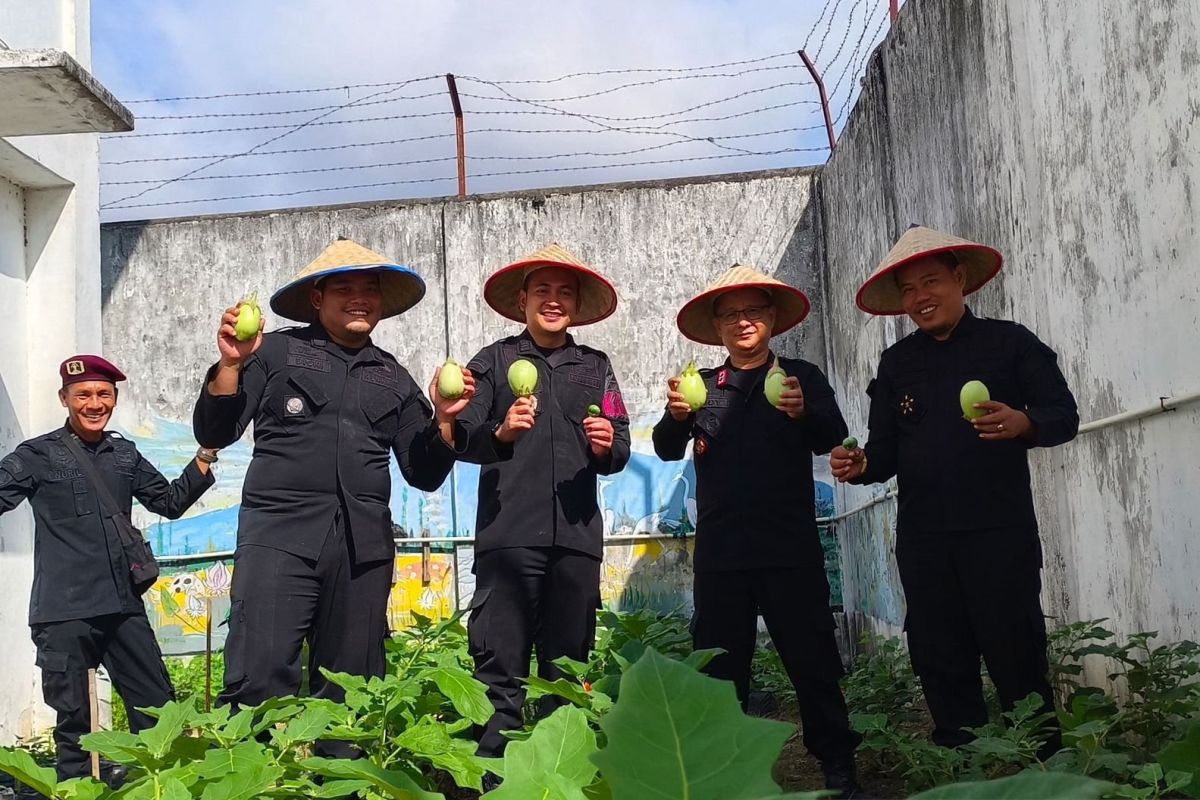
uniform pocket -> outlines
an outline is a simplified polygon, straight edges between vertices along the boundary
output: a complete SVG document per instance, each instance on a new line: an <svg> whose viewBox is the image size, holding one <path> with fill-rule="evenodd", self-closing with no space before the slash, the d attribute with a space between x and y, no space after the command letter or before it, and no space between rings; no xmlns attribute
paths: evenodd
<svg viewBox="0 0 1200 800"><path fill-rule="evenodd" d="M468 642L469 652L472 657L481 657L486 650L487 608L486 604L491 592L491 587L477 588L472 597L468 622Z"/></svg>

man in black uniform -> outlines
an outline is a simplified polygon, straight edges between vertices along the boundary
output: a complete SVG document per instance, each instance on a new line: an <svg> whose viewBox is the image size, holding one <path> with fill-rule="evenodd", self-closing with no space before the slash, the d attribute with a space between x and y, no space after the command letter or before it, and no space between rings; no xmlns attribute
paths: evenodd
<svg viewBox="0 0 1200 800"><path fill-rule="evenodd" d="M390 354L372 343L370 335L381 318L398 315L417 303L425 293L424 281L415 273L351 241L340 238L272 297L271 306L278 315L308 323L307 327L284 329L240 343L233 334L239 310L226 310L217 336L221 359L208 373L194 412L197 440L212 447L234 443L253 421L255 449L243 486L226 652L225 686L218 702L250 707L271 697L297 693L301 684L300 656L305 639L310 645L309 679L313 695L341 701L343 690L324 679L319 668L365 676L381 676L385 669L386 609L393 575L394 545L390 510L389 453L394 453L407 483L427 492L438 489L453 464L453 453L440 438L469 398L473 382L467 374L467 395L456 402L437 397L437 416L407 371ZM321 750L329 755L353 755L352 749L326 743Z"/></svg>
<svg viewBox="0 0 1200 800"><path fill-rule="evenodd" d="M1006 710L1031 693L1042 695L1045 711L1054 711L1053 697L1047 677L1046 634L1040 600L1042 556L1030 485L1028 449L1063 444L1076 436L1079 422L1076 404L1052 351L1027 329L1013 322L978 318L965 306L964 296L980 288L999 271L1003 258L994 249L915 225L906 232L859 291L856 302L865 312L881 315L908 314L918 329L883 352L876 377L870 384L869 442L861 449L834 448L830 468L838 480L861 484L883 482L897 475L899 490L896 557L907 605L906 625L911 661L920 680L934 721L933 741L953 747L973 738L964 729L988 722L979 669L981 655ZM976 404L985 414L968 423L960 406L960 388L971 379L984 382L992 400ZM1054 734L1043 752L1058 749L1058 734Z"/></svg>
<svg viewBox="0 0 1200 800"><path fill-rule="evenodd" d="M150 511L174 520L182 515L215 481L208 465L217 459L214 451L202 449L177 480L169 482L142 456L133 442L105 429L118 399L117 382L125 380L124 374L105 359L92 355L77 355L62 363L60 401L69 414L62 428L22 443L0 462L0 515L29 499L35 518L34 574L29 616L46 703L58 713L55 734L59 780L88 775L88 758L80 746L80 737L91 730L88 671L103 664L128 711L130 728L135 732L155 725L155 719L137 710L141 707L158 707L175 698L142 602L132 585L129 566L115 522L105 513L99 495L67 442L74 441L91 461L123 513L129 514L133 497Z"/></svg>
<svg viewBox="0 0 1200 800"><path fill-rule="evenodd" d="M769 349L770 338L801 323L811 304L801 291L743 265L736 265L680 310L676 323L687 339L725 348L729 355L720 367L700 371L708 393L705 406L692 413L676 378L668 380L668 409L653 431L654 451L666 462L684 458L687 442L693 441L698 511L694 564L694 647L725 649L706 669L711 676L732 681L744 706L747 700L758 618L761 614L797 693L806 749L819 760L828 786L851 798L858 789L853 754L861 738L849 728L847 708L838 683L842 670L817 524L811 454L825 454L846 436L847 428L825 376L817 366L804 360L779 357ZM772 406L763 390L768 371L776 364L787 374L777 408Z"/></svg>
<svg viewBox="0 0 1200 800"><path fill-rule="evenodd" d="M562 675L551 662L562 655L585 662L593 643L602 553L602 521L596 497L596 475L620 472L630 457L628 416L609 359L603 352L575 343L567 327L601 321L616 310L616 294L610 283L560 246L551 245L495 273L484 286L484 299L499 315L525 324L525 331L487 346L468 363L477 383L475 397L458 421L455 438L460 459L482 464L476 530L475 565L476 585L469 624L470 648L476 664L476 677L487 685L495 713L480 735L479 756L500 757L507 741L501 731L520 728L532 647L536 646L539 676L552 680ZM516 397L507 381L509 366L521 358L535 365L539 383L533 397ZM588 415L593 404L603 413Z"/></svg>

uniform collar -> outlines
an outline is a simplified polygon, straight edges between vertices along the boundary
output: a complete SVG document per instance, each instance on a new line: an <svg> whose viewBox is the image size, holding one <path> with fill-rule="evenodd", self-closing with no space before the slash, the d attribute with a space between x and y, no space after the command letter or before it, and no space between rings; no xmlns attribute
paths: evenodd
<svg viewBox="0 0 1200 800"><path fill-rule="evenodd" d="M948 339L940 342L931 335L926 333L918 328L917 332L921 334L925 341L932 344L943 344L970 336L978 330L980 325L980 319L974 315L969 307L964 307L964 312L963 316L950 335Z"/></svg>
<svg viewBox="0 0 1200 800"><path fill-rule="evenodd" d="M375 362L386 363L372 339L368 339L368 343L356 353L352 355L330 338L328 333L318 321L309 325L305 330L310 344L314 347L325 351L345 361L349 364L358 364Z"/></svg>
<svg viewBox="0 0 1200 800"><path fill-rule="evenodd" d="M92 448L91 443L86 442L77 436L68 419L62 428L59 432L59 438L73 437L83 448ZM95 452L101 452L112 448L112 433L106 430L102 434L101 440L94 447Z"/></svg>
<svg viewBox="0 0 1200 800"><path fill-rule="evenodd" d="M758 367L747 369L737 369L732 366L730 358L727 357L723 365L717 370L716 381L717 388L728 389L733 389L747 395L751 393L764 381L766 373L775 361L777 357L773 351L769 351L767 361Z"/></svg>
<svg viewBox="0 0 1200 800"><path fill-rule="evenodd" d="M518 337L517 348L521 356L530 356L544 360L552 367L568 363L579 363L583 361L582 352L571 335L567 334L565 345L552 351L547 357L538 346L526 328Z"/></svg>

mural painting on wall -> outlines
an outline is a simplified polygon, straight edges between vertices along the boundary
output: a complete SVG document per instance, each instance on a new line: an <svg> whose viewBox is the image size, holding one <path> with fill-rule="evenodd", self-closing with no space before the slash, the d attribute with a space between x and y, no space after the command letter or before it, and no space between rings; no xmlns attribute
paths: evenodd
<svg viewBox="0 0 1200 800"><path fill-rule="evenodd" d="M602 573L602 599L606 607L625 610L642 608L690 613L692 541L682 538L696 531L695 467L690 459L667 463L654 456L650 434L660 415L657 411L630 419L634 451L626 468L615 476L600 476L597 486L605 536L667 535L673 537L609 545ZM183 518L173 521L157 519L140 508L134 514L159 556L186 556L234 551L241 486L252 453L249 437L221 452L216 486ZM214 614L214 641L223 643L232 561L214 561L167 569L147 598L165 652L195 652L204 648L205 621L209 602ZM473 536L479 477L479 467L459 463L438 492L424 493L406 485L393 462L392 524L397 539L431 536ZM412 623L412 612L442 618L470 594L458 582L453 554L433 553L423 576L421 554L398 554L389 614L395 630ZM180 471L196 448L190 424L157 418L127 431L145 455L166 474ZM833 484L825 459L814 459L818 515L832 514L834 506ZM829 530L821 533L835 606L842 602L838 542Z"/></svg>

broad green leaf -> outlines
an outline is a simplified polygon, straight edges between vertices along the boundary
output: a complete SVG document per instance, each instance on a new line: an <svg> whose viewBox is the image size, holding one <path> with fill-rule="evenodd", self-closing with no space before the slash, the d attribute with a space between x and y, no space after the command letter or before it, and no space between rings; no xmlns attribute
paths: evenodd
<svg viewBox="0 0 1200 800"><path fill-rule="evenodd" d="M563 775L551 773L544 775L537 783L525 780L506 779L498 789L483 795L484 800L588 800L584 790Z"/></svg>
<svg viewBox="0 0 1200 800"><path fill-rule="evenodd" d="M127 731L102 731L85 735L81 739L81 747L90 752L94 752L107 759L125 765L140 764L146 766L152 766L158 763L151 755L146 744L138 736Z"/></svg>
<svg viewBox="0 0 1200 800"><path fill-rule="evenodd" d="M183 735L185 724L195 712L194 703L187 701L181 702L171 701L158 709L158 719L154 727L138 732L137 737L144 744L155 759L162 759L170 750L176 739Z"/></svg>
<svg viewBox="0 0 1200 800"><path fill-rule="evenodd" d="M301 714L289 721L284 730L273 732L273 737L276 745L282 749L288 748L296 745L314 742L322 736L328 728L333 717L326 708L308 707Z"/></svg>
<svg viewBox="0 0 1200 800"><path fill-rule="evenodd" d="M55 796L64 800L98 800L111 796L112 792L107 786L89 777L90 778L75 778L58 784Z"/></svg>
<svg viewBox="0 0 1200 800"><path fill-rule="evenodd" d="M396 736L395 745L403 747L417 757L427 760L435 766L448 772L460 787L480 789L484 769L475 757L476 744L470 741L452 738L449 725L425 718Z"/></svg>
<svg viewBox="0 0 1200 800"><path fill-rule="evenodd" d="M486 687L462 668L437 667L428 671L427 676L434 681L438 688L449 700L459 714L479 725L486 724L494 712L494 708L488 699Z"/></svg>
<svg viewBox="0 0 1200 800"><path fill-rule="evenodd" d="M593 757L611 786L614 800L642 800L646 798L686 798L690 800L740 800L744 798L775 797L782 793L771 777L772 767L795 726L746 716L742 711L732 684L710 678L651 649L622 677L619 698L614 708L599 724L607 736L607 746Z"/></svg>
<svg viewBox="0 0 1200 800"><path fill-rule="evenodd" d="M227 741L234 741L244 739L250 735L253 724L253 713L248 709L242 709L225 723L221 730L221 737Z"/></svg>
<svg viewBox="0 0 1200 800"><path fill-rule="evenodd" d="M169 778L162 782L162 792L161 796L162 800L192 800L192 795L187 786L177 778Z"/></svg>
<svg viewBox="0 0 1200 800"><path fill-rule="evenodd" d="M553 660L553 664L567 674L578 679L583 679L588 674L588 664L574 660L566 656L563 656Z"/></svg>
<svg viewBox="0 0 1200 800"><path fill-rule="evenodd" d="M725 652L722 648L709 648L707 649L695 650L683 659L683 663L699 671L704 669L713 658Z"/></svg>
<svg viewBox="0 0 1200 800"><path fill-rule="evenodd" d="M269 763L269 756L265 748L261 743L252 740L240 742L229 749L214 748L207 751L197 768L197 774L203 779L213 781L235 772L252 770L258 766Z"/></svg>
<svg viewBox="0 0 1200 800"><path fill-rule="evenodd" d="M533 675L526 679L526 683L530 690L531 699L546 695L561 697L578 706L586 708L590 706L590 700L588 694L580 684L565 678L560 678L554 681L549 681Z"/></svg>
<svg viewBox="0 0 1200 800"><path fill-rule="evenodd" d="M485 796L497 800L525 800L530 797L545 800L586 800L582 789L591 784L596 776L596 766L590 759L596 752L595 732L589 727L586 716L581 710L572 706L563 706L536 724L529 739L509 742L504 753L504 781L500 788Z"/></svg>
<svg viewBox="0 0 1200 800"><path fill-rule="evenodd" d="M1184 738L1167 745L1156 757L1164 770L1191 774L1192 780L1177 789L1191 798L1200 798L1200 721L1191 723Z"/></svg>
<svg viewBox="0 0 1200 800"><path fill-rule="evenodd" d="M310 795L317 798L338 798L356 794L372 787L371 782L364 780L336 780L327 782Z"/></svg>
<svg viewBox="0 0 1200 800"><path fill-rule="evenodd" d="M1115 788L1113 784L1074 774L1028 771L1014 776L996 780L953 784L932 789L913 796L910 800L1089 800L1102 797Z"/></svg>
<svg viewBox="0 0 1200 800"><path fill-rule="evenodd" d="M200 800L252 800L276 785L276 781L283 775L283 769L271 764L258 764L251 768L231 773L216 782L205 786Z"/></svg>
<svg viewBox="0 0 1200 800"><path fill-rule="evenodd" d="M12 748L0 748L0 771L4 772L47 797L53 797L57 781L55 769L39 766L30 754L26 751Z"/></svg>
<svg viewBox="0 0 1200 800"><path fill-rule="evenodd" d="M310 758L301 762L300 766L326 777L349 779L359 779L367 781L378 791L397 800L446 800L442 794L424 791L407 773L382 768L364 759L352 761L338 759Z"/></svg>

